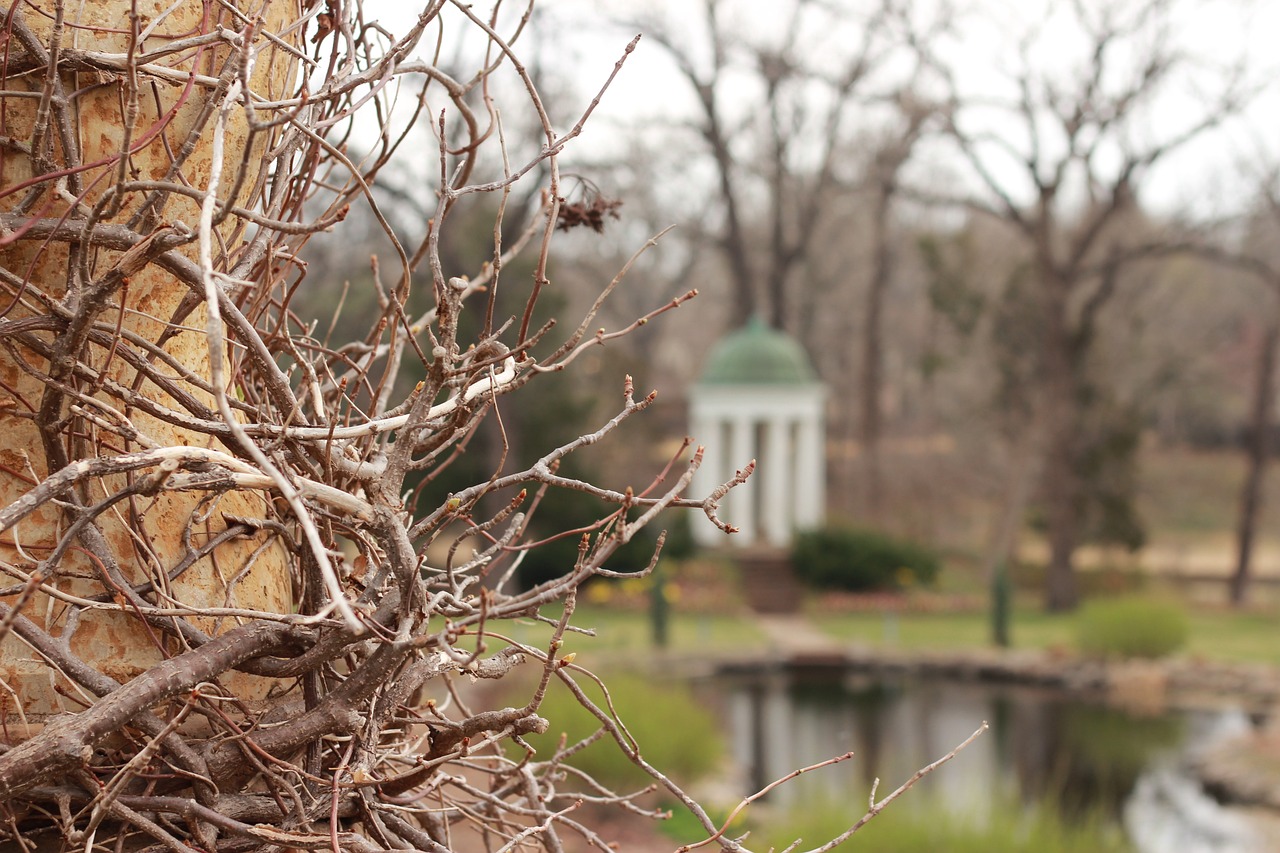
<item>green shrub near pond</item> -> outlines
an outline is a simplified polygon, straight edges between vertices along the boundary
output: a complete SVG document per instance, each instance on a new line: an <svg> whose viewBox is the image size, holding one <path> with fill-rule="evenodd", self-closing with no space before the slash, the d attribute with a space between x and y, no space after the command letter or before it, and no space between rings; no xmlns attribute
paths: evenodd
<svg viewBox="0 0 1280 853"><path fill-rule="evenodd" d="M796 573L804 582L816 588L855 591L898 589L913 585L929 585L936 579L940 564L937 554L924 546L891 537L880 532L846 527L827 527L798 534L793 544L792 559Z"/></svg>
<svg viewBox="0 0 1280 853"><path fill-rule="evenodd" d="M698 703L685 686L632 674L611 674L605 679L617 713L638 744L642 758L682 784L688 784L715 769L724 754L724 746L714 714ZM551 723L544 735L524 736L537 751L539 760L551 757L563 732L569 746L593 734L602 725L559 680L553 679L538 713ZM643 787L654 781L626 755L608 734L575 755L568 763L617 791ZM579 676L578 683L597 706L606 708L602 693L592 681ZM528 700L517 695L509 699L514 705Z"/></svg>
<svg viewBox="0 0 1280 853"><path fill-rule="evenodd" d="M1190 635L1190 619L1184 608L1175 602L1163 599L1133 596L1090 602L1080 609L1076 622L1078 648L1083 654L1104 657L1123 657L1156 658L1166 656L1185 646Z"/></svg>

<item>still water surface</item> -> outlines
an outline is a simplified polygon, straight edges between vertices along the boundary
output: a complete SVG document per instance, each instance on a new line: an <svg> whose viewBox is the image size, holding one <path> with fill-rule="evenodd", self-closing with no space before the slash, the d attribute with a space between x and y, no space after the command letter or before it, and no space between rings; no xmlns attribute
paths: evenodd
<svg viewBox="0 0 1280 853"><path fill-rule="evenodd" d="M1059 692L1017 686L867 675L832 669L804 671L778 669L723 676L701 686L706 698L723 709L744 792L755 791L793 769L853 750L855 759L799 777L770 795L778 806L835 798L865 804L873 779L880 777L882 797L920 768L950 751L987 720L991 729L948 764L920 783L910 796L933 796L960 815L979 816L1011 801L1052 804L1067 816L1100 813L1121 824L1141 853L1252 853L1262 849L1248 821L1210 799L1185 767L1195 751L1251 724L1242 712L1233 710L1178 712L1139 716L1065 696Z"/></svg>

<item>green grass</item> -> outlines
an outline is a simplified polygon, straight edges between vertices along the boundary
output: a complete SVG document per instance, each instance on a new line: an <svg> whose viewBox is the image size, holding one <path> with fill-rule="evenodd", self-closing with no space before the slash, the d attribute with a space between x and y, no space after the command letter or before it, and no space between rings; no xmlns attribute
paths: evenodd
<svg viewBox="0 0 1280 853"><path fill-rule="evenodd" d="M840 642L913 651L990 647L989 617L984 612L943 612L939 613L900 613L812 614L812 624ZM1226 662L1252 662L1280 665L1280 610L1236 612L1230 610L1200 608L1189 611L1190 629L1188 641L1179 656ZM580 606L571 624L596 630L595 638L572 633L566 637L565 651L577 652L585 665L637 663L651 658L653 647L647 613ZM767 649L767 638L749 616L685 614L672 613L669 655L699 657L743 654ZM1026 598L1015 607L1012 625L1012 648L1075 650L1078 615L1047 615L1033 599ZM537 643L550 637L551 627L525 620L520 625L503 627L524 642ZM544 607L544 615L554 618L558 611Z"/></svg>
<svg viewBox="0 0 1280 853"><path fill-rule="evenodd" d="M966 647L985 647L990 645L990 627L987 614L979 612L960 613L906 613L896 616L885 614L816 615L811 619L817 627L840 641L907 650L953 650ZM1202 609L1189 612L1190 632L1182 656L1227 662L1256 662L1280 665L1280 611L1238 613L1223 609ZM1015 609L1012 625L1012 647L1022 649L1074 649L1078 615L1049 615L1027 603Z"/></svg>
<svg viewBox="0 0 1280 853"><path fill-rule="evenodd" d="M717 719L694 699L685 683L668 682L617 671L607 676L609 695L618 716L638 745L641 755L653 765L685 785L712 772L722 759L724 746ZM538 712L552 723L546 734L524 736L542 759L552 756L562 735L569 747L594 734L602 725L563 684L553 680ZM605 785L618 790L636 790L654 781L624 753L617 741L607 734L578 753L567 763ZM607 712L609 706L599 686L584 677L578 683L594 704ZM512 704L524 702L532 685L520 685L506 700ZM510 754L518 760L523 751L512 744ZM568 787L578 788L576 778Z"/></svg>
<svg viewBox="0 0 1280 853"><path fill-rule="evenodd" d="M648 613L593 606L579 605L570 622L576 628L594 630L594 637L572 632L565 636L564 651L586 656L628 659L649 658L654 649ZM767 637L748 617L729 614L706 615L672 612L669 626L669 652L707 655L737 653L766 648ZM522 619L519 624L503 626L519 641L537 645L551 636L551 626ZM562 611L558 606L542 607L542 615L555 620Z"/></svg>
<svg viewBox="0 0 1280 853"><path fill-rule="evenodd" d="M694 844L707 838L707 831L696 817L682 803L672 800L662 804L671 817L657 824L657 829L665 836L680 845ZM730 814L730 809L726 807L709 807L703 803L708 815L717 827L723 827ZM730 837L740 836L746 828L746 812L739 812L729 825L727 832ZM707 849L714 850L719 848L713 846Z"/></svg>
<svg viewBox="0 0 1280 853"><path fill-rule="evenodd" d="M1280 612L1266 612L1234 613L1222 611L1192 612L1190 636L1185 654L1192 657L1233 662L1254 662L1280 665Z"/></svg>
<svg viewBox="0 0 1280 853"><path fill-rule="evenodd" d="M991 630L988 615L978 612L892 613L827 614L816 615L811 619L817 627L842 642L915 650L950 649L990 645ZM1030 607L1015 608L1012 626L1012 641L1015 648L1029 648L1070 647L1074 636L1074 622L1072 616L1050 615Z"/></svg>
<svg viewBox="0 0 1280 853"><path fill-rule="evenodd" d="M1109 825L1099 814L1068 823L1052 805L1024 808L1012 801L983 818L957 815L937 801L923 796L895 802L837 849L881 853L914 853L933 850L961 853L1122 853L1132 850L1118 826ZM858 817L852 804L817 803L800 808L758 826L750 839L753 848L782 850L797 839L804 839L799 849L811 849L844 832Z"/></svg>

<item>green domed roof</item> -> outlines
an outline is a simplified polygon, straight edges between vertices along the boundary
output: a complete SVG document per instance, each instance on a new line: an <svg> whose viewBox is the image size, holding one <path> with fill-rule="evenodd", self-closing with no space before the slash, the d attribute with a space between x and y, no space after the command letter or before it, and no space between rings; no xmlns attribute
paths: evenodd
<svg viewBox="0 0 1280 853"><path fill-rule="evenodd" d="M704 384L809 384L817 381L817 376L807 355L798 342L781 332L770 328L758 317L754 317L741 329L727 336L712 349L700 380Z"/></svg>

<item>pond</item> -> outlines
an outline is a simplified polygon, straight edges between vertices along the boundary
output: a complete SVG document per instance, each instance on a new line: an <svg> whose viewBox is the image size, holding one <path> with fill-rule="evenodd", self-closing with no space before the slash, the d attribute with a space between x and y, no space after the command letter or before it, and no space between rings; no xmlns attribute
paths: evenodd
<svg viewBox="0 0 1280 853"><path fill-rule="evenodd" d="M1067 820L1086 815L1118 822L1141 853L1252 853L1259 848L1251 826L1238 812L1222 807L1205 794L1185 765L1195 751L1251 725L1244 712L1227 710L1170 712L1137 716L1049 690L1009 685L865 674L834 667L803 670L776 668L718 676L699 687L706 701L722 708L743 794L753 792L790 771L852 750L854 759L801 776L768 795L780 807L836 797L846 802L865 803L874 778L881 778L880 797L892 790L919 768L948 753L986 720L991 729L953 760L917 785L896 807L909 807L913 797L932 797L957 814L979 817L1014 800L1029 804L1052 804Z"/></svg>

